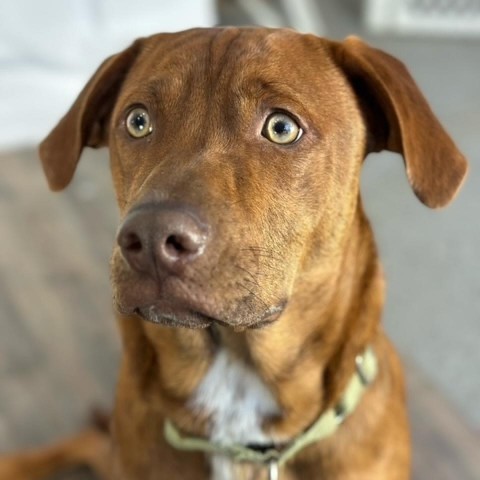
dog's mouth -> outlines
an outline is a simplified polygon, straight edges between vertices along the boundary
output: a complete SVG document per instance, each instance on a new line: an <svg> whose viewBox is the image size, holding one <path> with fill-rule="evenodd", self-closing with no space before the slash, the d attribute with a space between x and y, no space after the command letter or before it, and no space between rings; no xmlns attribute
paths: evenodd
<svg viewBox="0 0 480 480"><path fill-rule="evenodd" d="M250 315L241 319L241 321L234 321L212 316L202 312L175 305L171 305L166 302L159 302L151 305L139 306L133 308L127 309L117 305L117 310L123 314L135 314L144 320L152 323L169 327L176 327L194 329L202 329L207 328L214 324L226 327L231 327L236 330L253 329L258 329L263 328L275 322L285 310L287 302L282 300L282 302L267 309L258 315Z"/></svg>
<svg viewBox="0 0 480 480"><path fill-rule="evenodd" d="M276 321L286 308L288 296L284 289L280 290L283 294L272 295L261 289L245 288L232 288L230 284L241 285L241 278L236 282L220 282L216 277L212 279L190 278L186 280L173 275L166 276L159 281L145 276L133 281L126 272L118 268L113 270L114 298L114 305L120 315L135 315L148 322L169 327L182 327L192 329L203 329L215 324L236 330L255 329L264 327Z"/></svg>
<svg viewBox="0 0 480 480"><path fill-rule="evenodd" d="M204 314L193 311L167 308L157 305L149 305L151 306L138 307L134 308L133 312L144 320L157 324L172 327L181 327L195 329L200 329L209 327L214 322L217 320Z"/></svg>

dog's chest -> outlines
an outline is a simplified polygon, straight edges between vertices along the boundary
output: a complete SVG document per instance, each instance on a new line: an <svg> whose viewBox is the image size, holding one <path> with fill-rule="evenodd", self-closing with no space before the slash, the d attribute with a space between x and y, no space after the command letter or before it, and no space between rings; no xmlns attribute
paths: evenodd
<svg viewBox="0 0 480 480"><path fill-rule="evenodd" d="M191 402L192 408L207 414L211 420L210 440L217 443L230 444L269 444L273 441L263 432L261 427L265 418L279 413L279 407L274 397L257 374L240 360L236 359L227 351L222 349L217 354L209 370L197 389ZM227 458L215 454L212 458L212 480L229 480L234 478L231 463Z"/></svg>

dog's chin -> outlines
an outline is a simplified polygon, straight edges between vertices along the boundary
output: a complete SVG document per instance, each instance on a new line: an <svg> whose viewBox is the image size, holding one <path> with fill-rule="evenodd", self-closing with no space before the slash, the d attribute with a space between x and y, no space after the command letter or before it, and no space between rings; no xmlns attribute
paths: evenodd
<svg viewBox="0 0 480 480"><path fill-rule="evenodd" d="M283 302L280 304L272 307L257 315L244 315L230 319L217 318L200 312L178 308L174 308L160 304L154 304L146 306L136 307L131 309L119 308L120 313L135 314L144 320L152 323L169 327L196 329L202 329L207 328L215 324L225 327L229 327L238 331L248 329L258 329L263 328L275 322L283 312L287 302Z"/></svg>

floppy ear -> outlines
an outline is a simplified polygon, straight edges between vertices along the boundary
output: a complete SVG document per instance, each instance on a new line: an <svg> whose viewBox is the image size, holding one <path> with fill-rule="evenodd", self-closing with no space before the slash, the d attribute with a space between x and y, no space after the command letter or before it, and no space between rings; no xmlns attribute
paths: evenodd
<svg viewBox="0 0 480 480"><path fill-rule="evenodd" d="M365 117L371 137L369 143L370 151L389 150L403 154L408 179L416 195L423 203L432 208L444 206L454 197L461 185L467 170L466 160L438 121L418 87L406 68L400 61L385 53L369 46L356 37L349 37L342 43L333 44L334 59L344 71L358 96L361 107L365 113Z"/></svg>
<svg viewBox="0 0 480 480"><path fill-rule="evenodd" d="M72 179L74 172L84 146L99 147L105 145L109 118L120 88L130 68L135 61L141 49L142 41L138 39L133 45L119 54L111 56L103 62L83 89L70 109L40 145L39 153L50 188L55 191L64 189Z"/></svg>

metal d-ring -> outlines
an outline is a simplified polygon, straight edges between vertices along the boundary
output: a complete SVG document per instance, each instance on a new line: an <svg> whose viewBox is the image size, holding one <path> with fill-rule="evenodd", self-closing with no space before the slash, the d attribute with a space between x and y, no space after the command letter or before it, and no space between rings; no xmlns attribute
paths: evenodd
<svg viewBox="0 0 480 480"><path fill-rule="evenodd" d="M271 480L279 480L279 466L277 460L271 460L268 465L268 479Z"/></svg>

